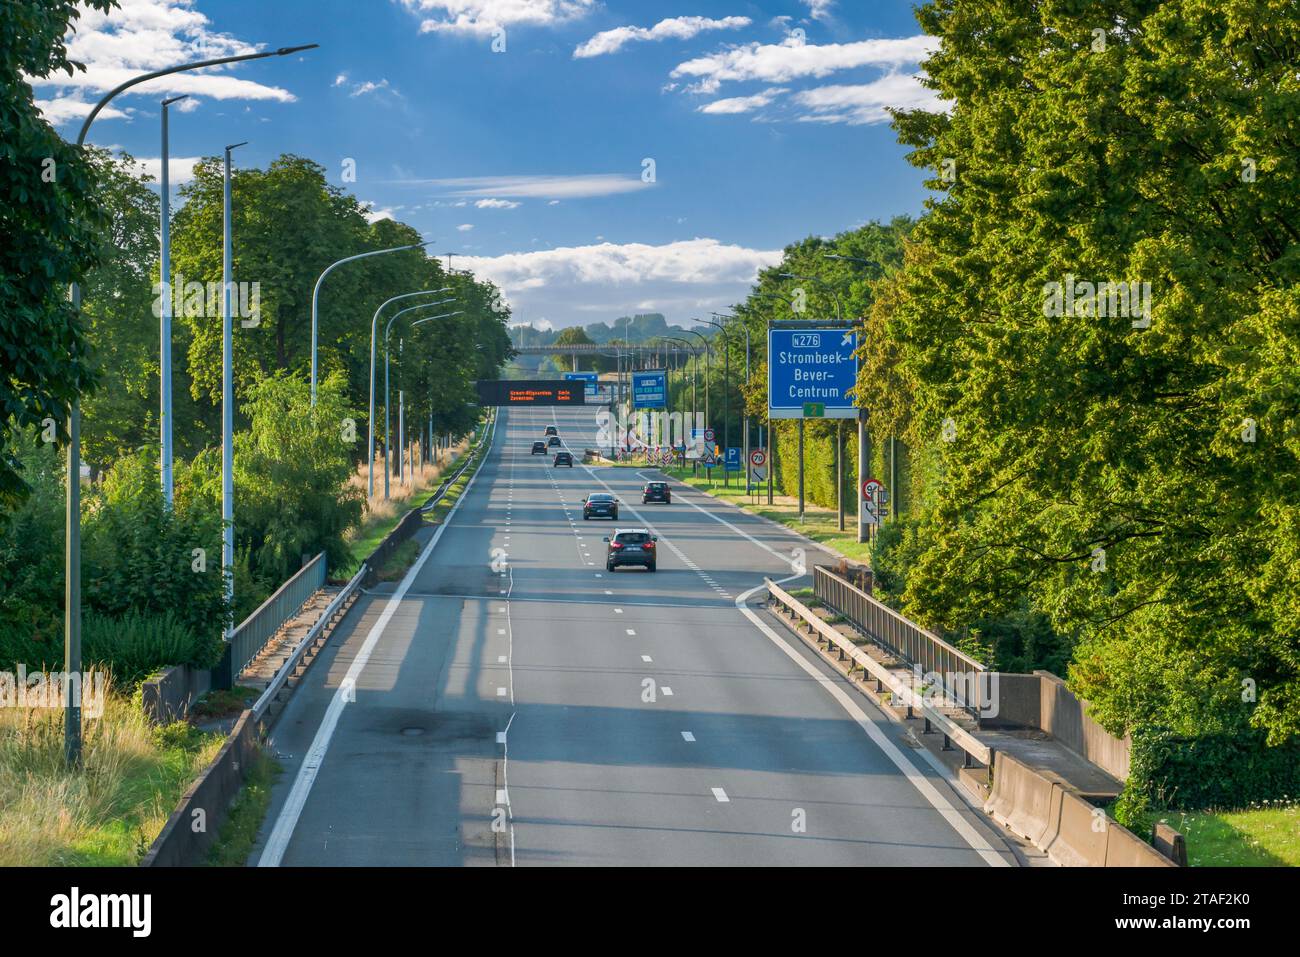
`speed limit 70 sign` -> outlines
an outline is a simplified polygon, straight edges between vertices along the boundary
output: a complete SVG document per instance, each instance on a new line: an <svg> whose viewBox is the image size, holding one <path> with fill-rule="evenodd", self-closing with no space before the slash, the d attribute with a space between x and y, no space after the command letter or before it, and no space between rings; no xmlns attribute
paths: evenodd
<svg viewBox="0 0 1300 957"><path fill-rule="evenodd" d="M766 481L767 475L767 452L763 449L755 449L751 451L749 458L750 474L751 481L758 482Z"/></svg>

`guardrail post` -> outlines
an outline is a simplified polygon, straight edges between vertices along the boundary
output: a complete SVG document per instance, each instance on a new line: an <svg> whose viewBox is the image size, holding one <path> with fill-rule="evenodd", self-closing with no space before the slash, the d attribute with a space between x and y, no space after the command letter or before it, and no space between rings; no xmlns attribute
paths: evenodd
<svg viewBox="0 0 1300 957"><path fill-rule="evenodd" d="M924 727L923 734L929 735L933 733L933 730L930 719L927 715L924 720Z"/></svg>
<svg viewBox="0 0 1300 957"><path fill-rule="evenodd" d="M946 752L953 750L949 736L945 733L943 736L943 741L942 750ZM967 751L967 758L969 758L969 754Z"/></svg>

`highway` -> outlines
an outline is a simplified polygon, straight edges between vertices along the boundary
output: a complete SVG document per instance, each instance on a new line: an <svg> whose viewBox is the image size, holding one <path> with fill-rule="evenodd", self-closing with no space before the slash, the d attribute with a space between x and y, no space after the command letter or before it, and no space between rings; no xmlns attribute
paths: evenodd
<svg viewBox="0 0 1300 957"><path fill-rule="evenodd" d="M250 865L617 865L621 866L808 865L996 866L1016 863L1000 836L906 740L902 729L761 609L763 576L806 585L812 564L833 559L787 531L677 484L672 505L640 504L641 474L635 468L552 468L550 456L530 455L530 444L552 423L575 454L597 445L596 408L501 409L493 448L467 491L403 581L373 589L360 599L280 715L269 744L283 766ZM581 499L591 491L613 491L623 503L618 527L645 526L660 537L657 573L635 568L606 572L604 541L616 523L582 520Z"/></svg>

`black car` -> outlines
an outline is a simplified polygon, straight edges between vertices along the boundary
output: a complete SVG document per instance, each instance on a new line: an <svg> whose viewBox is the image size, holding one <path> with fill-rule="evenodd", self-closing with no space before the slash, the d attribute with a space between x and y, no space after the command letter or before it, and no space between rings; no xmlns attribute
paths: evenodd
<svg viewBox="0 0 1300 957"><path fill-rule="evenodd" d="M608 543L606 567L609 572L615 571L617 567L624 565L642 565L650 572L656 572L657 537L651 534L645 529L626 529L616 531L614 535L603 540Z"/></svg>
<svg viewBox="0 0 1300 957"><path fill-rule="evenodd" d="M572 468L574 465L573 457L571 453L567 451L561 451L556 453L553 462L553 466L559 466L563 465Z"/></svg>
<svg viewBox="0 0 1300 957"><path fill-rule="evenodd" d="M558 436L558 431L555 425L546 426L544 433L545 436Z"/></svg>
<svg viewBox="0 0 1300 957"><path fill-rule="evenodd" d="M547 454L547 447L545 441L533 441L530 455L531 454Z"/></svg>
<svg viewBox="0 0 1300 957"><path fill-rule="evenodd" d="M643 489L643 504L654 502L662 502L666 504L671 504L671 492L668 483L664 482L648 482Z"/></svg>
<svg viewBox="0 0 1300 957"><path fill-rule="evenodd" d="M556 435L552 435L547 441L547 447L558 447L562 445L561 439Z"/></svg>
<svg viewBox="0 0 1300 957"><path fill-rule="evenodd" d="M587 520L593 517L606 517L616 520L618 519L618 502L612 494L604 493L591 493L583 500L583 519Z"/></svg>

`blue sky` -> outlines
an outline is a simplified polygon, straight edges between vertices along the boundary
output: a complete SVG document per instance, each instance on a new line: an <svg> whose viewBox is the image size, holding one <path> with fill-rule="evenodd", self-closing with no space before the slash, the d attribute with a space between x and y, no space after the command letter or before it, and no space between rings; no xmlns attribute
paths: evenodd
<svg viewBox="0 0 1300 957"><path fill-rule="evenodd" d="M120 12L85 17L69 49L91 69L70 83L41 84L36 93L50 119L71 139L94 98L127 76L193 58L315 41L320 50L171 79L119 99L93 126L92 142L125 148L157 172L159 152L158 101L163 94L191 94L171 118L172 180L183 180L194 158L219 153L226 143L248 140L237 162L262 166L284 151L309 156L375 211L414 225L459 267L469 266L501 283L519 321L562 326L657 310L679 323L742 299L757 269L775 260L784 245L810 234L829 235L873 219L919 213L926 192L885 120L882 106L942 106L914 79L930 40L921 36L909 2L842 0L667 0L650 4L610 0L122 0ZM355 163L356 182L343 181L348 161Z"/></svg>

